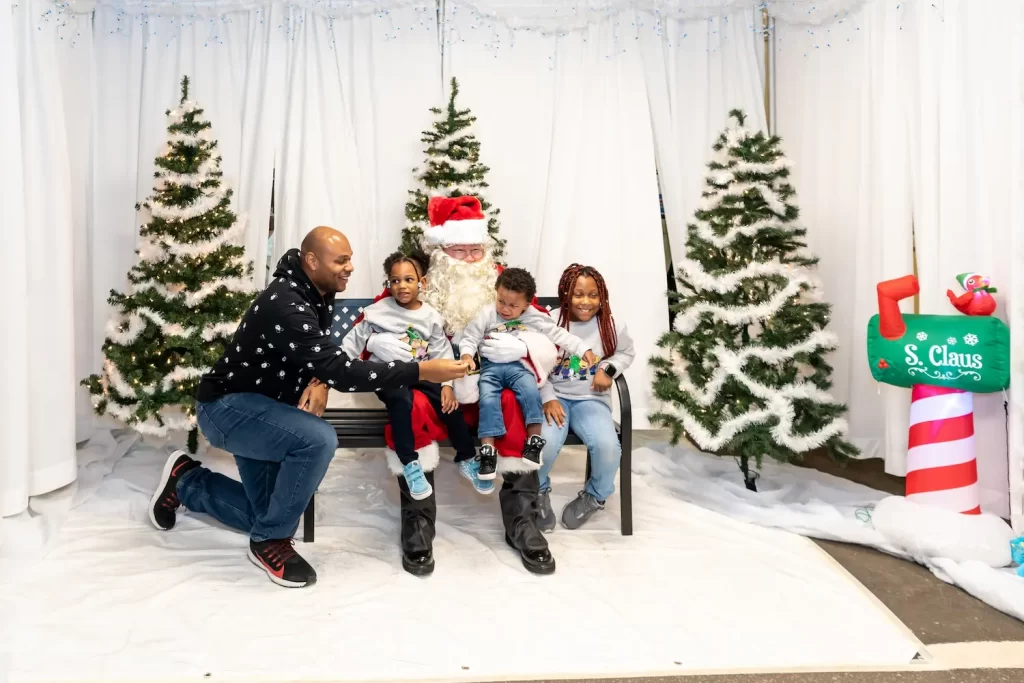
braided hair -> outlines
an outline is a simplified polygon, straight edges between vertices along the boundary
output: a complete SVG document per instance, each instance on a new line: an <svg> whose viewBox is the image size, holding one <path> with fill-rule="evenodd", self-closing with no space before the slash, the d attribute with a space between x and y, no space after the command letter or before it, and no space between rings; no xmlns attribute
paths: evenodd
<svg viewBox="0 0 1024 683"><path fill-rule="evenodd" d="M603 277L595 268L574 263L565 269L559 281L557 291L560 307L558 325L568 330L570 322L570 313L572 296L579 278L584 277L592 278L597 285L600 305L597 315L604 357L608 357L614 354L617 344L617 335L613 316L611 310L607 287Z"/></svg>

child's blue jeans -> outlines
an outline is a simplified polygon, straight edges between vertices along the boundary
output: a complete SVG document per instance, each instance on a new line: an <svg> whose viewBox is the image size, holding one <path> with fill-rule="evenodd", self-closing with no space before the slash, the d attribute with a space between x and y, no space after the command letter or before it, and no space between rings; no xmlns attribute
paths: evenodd
<svg viewBox="0 0 1024 683"><path fill-rule="evenodd" d="M479 415L478 438L495 438L503 436L506 432L501 408L501 393L504 388L511 389L515 394L524 415L526 425L541 424L544 420L541 399L535 375L520 362L504 363L492 363L483 358L479 380Z"/></svg>

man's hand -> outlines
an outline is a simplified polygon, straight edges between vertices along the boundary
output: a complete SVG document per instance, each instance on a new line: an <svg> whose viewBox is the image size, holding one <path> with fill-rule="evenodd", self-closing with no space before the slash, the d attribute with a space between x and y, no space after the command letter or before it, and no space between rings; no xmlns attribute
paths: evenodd
<svg viewBox="0 0 1024 683"><path fill-rule="evenodd" d="M461 361L467 364L468 370L471 371L476 370L476 365L473 356L468 354L464 354L461 358Z"/></svg>
<svg viewBox="0 0 1024 683"><path fill-rule="evenodd" d="M407 343L402 341L398 335L387 333L375 333L370 336L366 344L366 349L383 362L387 362L403 360L410 360L412 356L412 347Z"/></svg>
<svg viewBox="0 0 1024 683"><path fill-rule="evenodd" d="M525 343L514 335L506 333L495 333L482 342L479 350L481 356L494 363L511 363L526 357L528 349Z"/></svg>
<svg viewBox="0 0 1024 683"><path fill-rule="evenodd" d="M565 423L565 414L563 406L559 400L554 399L543 404L543 411L549 425L554 424L559 427L563 427Z"/></svg>
<svg viewBox="0 0 1024 683"><path fill-rule="evenodd" d="M418 363L419 375L419 380L431 382L440 384L447 381L461 378L467 374L468 368L467 364L463 361L459 361L444 359L426 360Z"/></svg>
<svg viewBox="0 0 1024 683"><path fill-rule="evenodd" d="M595 365L598 361L597 357L593 353L593 352L589 350L584 353L582 358L591 366Z"/></svg>
<svg viewBox="0 0 1024 683"><path fill-rule="evenodd" d="M456 410L459 406L459 405L455 397L454 389L450 386L444 386L441 390L441 403L443 412L447 414Z"/></svg>
<svg viewBox="0 0 1024 683"><path fill-rule="evenodd" d="M603 392L609 390L612 384L612 378L606 373L604 369L598 369L593 382L592 383L592 388L598 392Z"/></svg>
<svg viewBox="0 0 1024 683"><path fill-rule="evenodd" d="M329 387L314 378L304 391L299 400L298 407L302 410L321 417L327 405L329 391Z"/></svg>

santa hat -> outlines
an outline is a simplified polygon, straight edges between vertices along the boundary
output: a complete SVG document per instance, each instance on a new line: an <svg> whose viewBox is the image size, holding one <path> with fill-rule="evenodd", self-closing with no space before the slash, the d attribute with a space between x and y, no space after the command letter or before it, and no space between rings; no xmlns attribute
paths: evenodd
<svg viewBox="0 0 1024 683"><path fill-rule="evenodd" d="M459 197L432 197L428 204L428 216L431 226L424 233L424 246L429 248L473 244L483 244L488 236L488 220L483 213L478 198L473 196L461 196Z"/></svg>

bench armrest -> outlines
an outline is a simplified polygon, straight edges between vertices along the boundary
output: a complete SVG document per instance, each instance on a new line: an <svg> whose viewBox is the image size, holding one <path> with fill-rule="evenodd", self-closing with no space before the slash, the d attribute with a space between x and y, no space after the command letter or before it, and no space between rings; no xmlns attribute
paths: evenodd
<svg viewBox="0 0 1024 683"><path fill-rule="evenodd" d="M620 408L620 433L624 435L631 433L632 427L632 411L629 388L624 375L620 374L614 380L618 395Z"/></svg>

